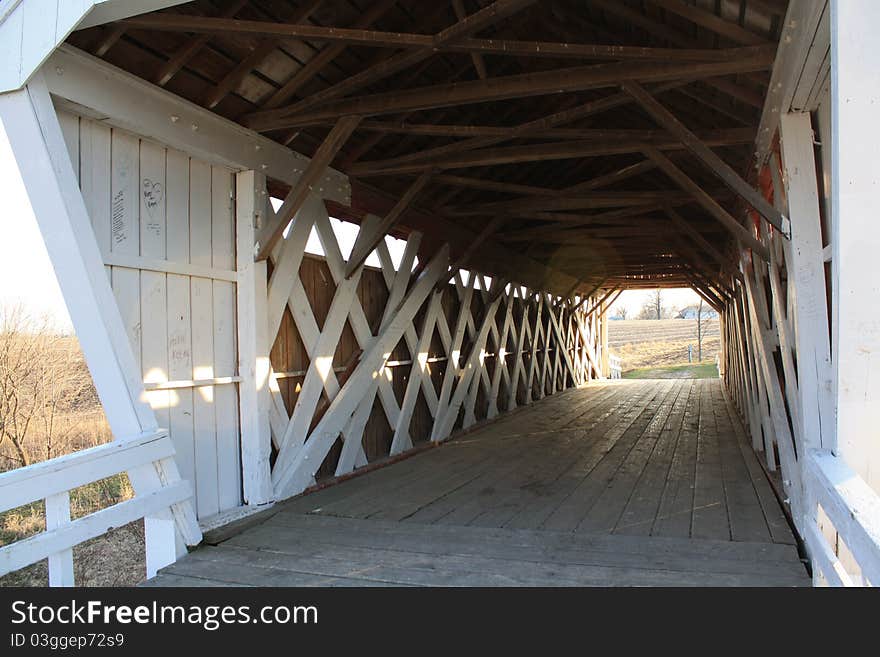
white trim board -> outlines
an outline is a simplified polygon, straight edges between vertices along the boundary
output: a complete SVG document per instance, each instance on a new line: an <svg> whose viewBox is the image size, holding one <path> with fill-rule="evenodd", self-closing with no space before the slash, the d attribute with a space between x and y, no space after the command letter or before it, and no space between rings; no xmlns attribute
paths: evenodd
<svg viewBox="0 0 880 657"><path fill-rule="evenodd" d="M240 170L251 169L293 186L308 164L310 159L236 123L219 116L180 97L68 45L62 45L51 56L44 67L46 81L50 91L61 107L154 140L208 162ZM322 198L349 205L351 200L350 184L346 175L329 167L313 191Z"/></svg>
<svg viewBox="0 0 880 657"><path fill-rule="evenodd" d="M182 3L186 0L8 0L0 3L0 93L16 90L23 87L44 62L72 31Z"/></svg>
<svg viewBox="0 0 880 657"><path fill-rule="evenodd" d="M91 9L75 29L83 29L123 19L132 16L155 11L177 5L184 4L190 0L95 0Z"/></svg>
<svg viewBox="0 0 880 657"><path fill-rule="evenodd" d="M756 138L756 168L760 169L770 154L773 139L777 131L780 114L789 112L799 84L812 86L821 73L822 57L811 57L817 52L821 53L826 36L819 30L830 0L802 0L789 3L769 85Z"/></svg>

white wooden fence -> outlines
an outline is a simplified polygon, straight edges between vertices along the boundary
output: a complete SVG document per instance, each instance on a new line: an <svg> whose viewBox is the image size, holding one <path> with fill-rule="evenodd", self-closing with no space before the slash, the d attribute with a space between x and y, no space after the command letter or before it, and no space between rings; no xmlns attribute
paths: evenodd
<svg viewBox="0 0 880 657"><path fill-rule="evenodd" d="M170 510L179 518L186 515L177 505L191 498L192 492L189 481L181 480L168 483L152 491L71 521L69 492L81 486L149 464L160 466L163 461L174 457L174 448L166 431L162 430L129 439L116 441L0 474L0 513L45 499L46 530L32 537L15 542L0 548L0 576L48 558L50 586L74 586L72 547L113 529L142 518L147 518ZM184 522L179 525L188 529L190 535L184 537L187 543L197 544L200 539L199 527L193 522Z"/></svg>
<svg viewBox="0 0 880 657"><path fill-rule="evenodd" d="M609 352L609 378L614 379L618 379L622 378L622 372L621 361L620 357L614 354Z"/></svg>

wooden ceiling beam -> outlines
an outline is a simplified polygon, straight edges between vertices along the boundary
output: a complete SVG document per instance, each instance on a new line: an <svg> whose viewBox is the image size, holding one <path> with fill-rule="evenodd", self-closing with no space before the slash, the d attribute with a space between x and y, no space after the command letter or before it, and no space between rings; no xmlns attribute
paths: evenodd
<svg viewBox="0 0 880 657"><path fill-rule="evenodd" d="M494 218L485 224L469 245L465 249L452 265L453 270L462 268L468 265L473 257L485 242L503 228L508 219L500 216ZM580 287L581 281L575 281L570 289L576 289Z"/></svg>
<svg viewBox="0 0 880 657"><path fill-rule="evenodd" d="M720 271L714 270L701 254L696 251L683 237L673 233L673 238L674 248L684 260L688 261L694 270L694 275L705 284L708 289L716 290L723 296L727 296L727 291L721 280Z"/></svg>
<svg viewBox="0 0 880 657"><path fill-rule="evenodd" d="M724 301L720 298L706 285L705 281L701 281L698 277L694 276L693 271L689 274L684 275L691 283L690 288L712 308L720 314L725 305Z"/></svg>
<svg viewBox="0 0 880 657"><path fill-rule="evenodd" d="M588 0L591 4L600 8L604 11L615 15L627 22L638 27L659 39L682 48L692 48L700 46L693 38L664 24L659 23L642 13L617 0ZM717 79L707 81L707 83L725 93L730 91L730 87L721 88L717 84Z"/></svg>
<svg viewBox="0 0 880 657"><path fill-rule="evenodd" d="M690 193L699 204L711 215L716 219L735 237L740 240L766 261L769 260L769 255L766 247L744 226L718 204L716 200L656 148L647 148L644 152L663 172L684 190Z"/></svg>
<svg viewBox="0 0 880 657"><path fill-rule="evenodd" d="M668 48L579 43L477 38L466 36L486 27L485 21L481 24L460 20L456 25L435 35L399 32L387 32L356 28L344 28L316 25L162 13L152 13L128 18L117 23L120 29L134 28L168 32L183 32L195 34L236 35L269 38L280 43L288 39L331 42L346 45L401 49L420 49L430 56L439 51L456 52L479 56L489 54L498 56L576 59L629 60L699 62L726 61L771 53L773 48L765 43L747 47L722 49ZM504 17L499 11L489 12L490 6L483 9L487 17L496 22ZM510 0L509 6L531 4L536 0ZM451 32L452 28L467 25L467 29L461 29Z"/></svg>
<svg viewBox="0 0 880 657"><path fill-rule="evenodd" d="M174 51L168 60L158 70L153 78L154 83L163 87L209 42L213 35L209 34L201 34L193 37ZM219 14L219 18L232 18L245 6L249 3L249 0L236 0Z"/></svg>
<svg viewBox="0 0 880 657"><path fill-rule="evenodd" d="M713 276L704 272L703 268L699 266L697 262L686 260L687 266L690 270L688 277L692 280L695 286L700 288L709 298L717 300L723 306L730 299L732 294L729 289L716 281L720 278L717 274Z"/></svg>
<svg viewBox="0 0 880 657"><path fill-rule="evenodd" d="M361 158L368 153L384 138L387 133L374 133L366 138L362 143L358 145L345 155L344 159L339 164L339 170L346 170ZM412 85L417 81L427 66L427 61L421 65L409 70L406 75L401 77L399 84L405 87ZM409 113L399 117L399 121L406 121L411 114Z"/></svg>
<svg viewBox="0 0 880 657"><path fill-rule="evenodd" d="M733 42L746 45L760 45L768 43L767 39L761 37L733 22L726 20L712 12L706 10L699 6L688 4L679 0L647 0L652 4L677 15L693 23Z"/></svg>
<svg viewBox="0 0 880 657"><path fill-rule="evenodd" d="M499 275L533 287L561 293L577 282L578 278L532 258L504 247L500 242L487 240L480 249L479 256L480 271L492 275ZM453 260L465 253L480 233L436 214L426 212L416 207L410 207L400 218L398 225L421 232L428 238L439 242L448 242L453 252ZM345 217L347 212L353 218L368 212L382 216L388 213L396 201L385 193L359 181L352 181L352 208L346 208L335 203L327 202L328 210L333 216Z"/></svg>
<svg viewBox="0 0 880 657"><path fill-rule="evenodd" d="M433 148L421 149L410 153L384 160L388 165L429 159L455 153L462 153L503 143L518 138L526 138L545 130L576 121L634 102L627 93L618 93L577 105L512 127L507 137L496 137L488 136L465 139ZM656 86L654 91L667 90L684 86L687 82L675 81Z"/></svg>
<svg viewBox="0 0 880 657"><path fill-rule="evenodd" d="M507 241L530 241L548 235L563 235L572 234L589 227L602 224L619 225L635 222L657 221L656 217L651 216L651 213L661 209L660 206L637 206L587 215L577 215L576 220L567 222L558 222L523 228L507 232L503 238Z"/></svg>
<svg viewBox="0 0 880 657"><path fill-rule="evenodd" d="M267 259L271 250L281 237L287 225L304 204L314 185L323 174L335 155L355 129L361 117L343 117L337 123L324 140L309 162L305 170L285 198L282 205L260 230L257 236L258 250L256 260Z"/></svg>
<svg viewBox="0 0 880 657"><path fill-rule="evenodd" d="M486 179L466 177L447 174L438 174L433 177L432 181L437 184L510 194L546 196L552 196L558 194L559 190L528 185L508 183Z"/></svg>
<svg viewBox="0 0 880 657"><path fill-rule="evenodd" d="M317 75L346 49L348 44L342 43L333 43L325 46L303 65L294 75L269 97L262 107L266 109L270 109L278 107L289 101L300 89ZM354 25L356 29L366 28L378 20L397 4L397 0L383 0L372 5L365 11Z"/></svg>
<svg viewBox="0 0 880 657"><path fill-rule="evenodd" d="M745 111L735 107L731 104L722 103L704 93L700 93L692 88L688 87L682 87L675 92L688 98L687 102L695 101L701 105L706 107L735 121L740 124L752 126L756 124L757 119L756 116L751 116Z"/></svg>
<svg viewBox="0 0 880 657"><path fill-rule="evenodd" d="M261 41L252 51L249 55L239 62L218 82L206 91L202 104L209 109L216 107L224 97L235 90L248 75L266 61L284 42L284 38L268 38ZM289 23L273 23L280 25L307 25L308 18L324 0L309 0L301 6L291 18Z"/></svg>
<svg viewBox="0 0 880 657"><path fill-rule="evenodd" d="M311 111L298 112L297 106L257 111L244 117L244 122L248 127L261 131L292 127L351 114L370 116L510 99L580 91L613 86L625 81L660 82L685 79L698 79L737 72L763 70L772 64L772 59L762 55L733 61L701 63L625 62L559 69L450 84L442 84L370 95L327 103Z"/></svg>
<svg viewBox="0 0 880 657"><path fill-rule="evenodd" d="M684 145L674 139L657 140L580 140L542 144L489 148L441 157L425 162L415 162L388 167L388 161L369 161L353 165L347 172L350 176L359 177L397 175L407 173L418 173L427 169L454 169L531 162L639 153L648 145L664 151L685 149ZM753 134L750 129L744 130L736 129L732 131L718 131L716 138L707 139L707 143L717 146L727 146L753 142Z"/></svg>
<svg viewBox="0 0 880 657"><path fill-rule="evenodd" d="M576 235L556 236L551 235L540 238L540 243L544 245L558 244L563 245L589 245L599 241L612 240L616 238L622 238L631 239L637 230L639 237L651 237L652 241L656 238L668 234L668 227L657 221L653 226L646 224L636 226L614 227L598 227Z"/></svg>
<svg viewBox="0 0 880 657"><path fill-rule="evenodd" d="M612 185L642 174L656 167L654 163L646 159L639 162L627 165L611 172L571 186L567 187L564 191L568 193L593 190Z"/></svg>
<svg viewBox="0 0 880 657"><path fill-rule="evenodd" d="M92 54L97 57L103 57L110 49L114 45L123 37L127 30L126 26L122 25L111 25L102 29L102 37L92 49Z"/></svg>
<svg viewBox="0 0 880 657"><path fill-rule="evenodd" d="M703 81L703 83L711 86L745 104L757 109L762 109L764 102L764 96L760 93L748 87L736 84L725 78L722 77L718 78L711 78Z"/></svg>
<svg viewBox="0 0 880 657"><path fill-rule="evenodd" d="M195 34L232 35L281 39L302 39L312 41L340 42L348 45L371 46L382 48L433 48L433 36L429 35L395 32L383 32L361 29L332 27L308 24L292 24L263 20L248 20L167 13L149 13L124 19L119 24L131 28L168 32L183 32Z"/></svg>
<svg viewBox="0 0 880 657"><path fill-rule="evenodd" d="M627 82L622 84L623 90L630 94L648 115L675 137L728 187L745 201L786 237L790 237L790 227L788 219L735 171L709 148L707 144L691 131L637 82Z"/></svg>
<svg viewBox="0 0 880 657"><path fill-rule="evenodd" d="M445 213L449 216L478 216L505 212L552 211L560 210L564 211L610 207L649 206L687 202L692 200L690 193L674 190L634 190L630 191L615 191L593 192L583 196L567 196L560 193L550 198L543 196L530 196L501 201L445 208Z"/></svg>
<svg viewBox="0 0 880 657"><path fill-rule="evenodd" d="M707 254L723 267L728 267L730 264L730 259L726 257L710 242L688 221L687 221L676 211L671 207L667 206L663 210L676 229L691 239L701 250Z"/></svg>
<svg viewBox="0 0 880 657"><path fill-rule="evenodd" d="M473 63L475 72L480 79L485 80L489 77L487 71L485 62L481 54L477 52L471 52L470 56ZM464 5L463 0L452 0L453 8L457 19L460 21L465 19L467 15Z"/></svg>
<svg viewBox="0 0 880 657"><path fill-rule="evenodd" d="M666 133L657 130L645 129L581 128L553 128L531 132L526 135L515 135L516 126L497 126L491 125L410 123L406 120L394 121L364 120L359 127L359 131L366 131L423 136L450 137L499 137L509 140L517 138L544 139L655 139ZM333 122L329 120L322 120L304 127L332 126Z"/></svg>
<svg viewBox="0 0 880 657"><path fill-rule="evenodd" d="M303 112L315 106L346 96L428 59L436 54L442 46L455 42L487 28L535 3L538 0L497 0L491 4L433 35L407 35L407 38L420 40L424 44L413 50L405 50L394 54L382 61L359 72L282 110L286 113Z"/></svg>

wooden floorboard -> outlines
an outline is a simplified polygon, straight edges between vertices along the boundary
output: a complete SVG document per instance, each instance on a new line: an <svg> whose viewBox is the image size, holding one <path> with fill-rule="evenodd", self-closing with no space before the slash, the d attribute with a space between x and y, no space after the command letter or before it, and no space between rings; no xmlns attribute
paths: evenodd
<svg viewBox="0 0 880 657"><path fill-rule="evenodd" d="M682 427L689 400L696 386L695 381L683 384L677 394L670 416L660 432L659 438L639 478L634 486L624 509L614 529L615 533L638 535L650 535L671 473L674 456L683 432Z"/></svg>
<svg viewBox="0 0 880 657"><path fill-rule="evenodd" d="M680 537L689 537L691 528L694 496L697 450L697 439L699 427L699 391L698 382L691 382L686 405L679 430L679 434L666 480L658 502L657 511L653 521L650 534L657 536Z"/></svg>
<svg viewBox="0 0 880 657"><path fill-rule="evenodd" d="M702 379L699 383L700 402L694 501L692 519L691 536L695 538L726 539L731 537L729 520L722 476L720 448L717 429L711 409L711 398L707 386Z"/></svg>
<svg viewBox="0 0 880 657"><path fill-rule="evenodd" d="M549 397L444 444L401 461L276 506L272 515L217 545L200 548L164 571L148 585L189 586L612 586L796 586L809 584L784 515L718 380L645 380L595 383L580 390Z"/></svg>

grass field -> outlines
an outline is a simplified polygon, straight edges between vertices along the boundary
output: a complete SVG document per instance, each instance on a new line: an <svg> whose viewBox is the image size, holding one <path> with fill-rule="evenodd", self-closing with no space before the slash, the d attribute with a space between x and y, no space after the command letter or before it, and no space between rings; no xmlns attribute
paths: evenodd
<svg viewBox="0 0 880 657"><path fill-rule="evenodd" d="M47 319L30 315L24 307L0 305L0 473L106 443L112 436L76 339L54 329ZM84 586L116 586L137 584L145 578L144 538L143 521L138 520L76 546L72 551L76 584ZM129 499L134 495L126 474L119 474L70 490L70 512L74 520ZM41 500L0 513L0 547L30 538L45 531L45 503ZM46 559L0 578L0 586L45 586L49 583Z"/></svg>
<svg viewBox="0 0 880 657"><path fill-rule="evenodd" d="M660 367L651 367L628 370L623 373L622 377L626 379L685 379L718 378L718 372L717 367L714 361Z"/></svg>
<svg viewBox="0 0 880 657"><path fill-rule="evenodd" d="M693 345L693 359L697 360L696 320L670 319L672 320L617 320L609 322L609 349L615 354L620 356L624 373L634 370L675 365L688 365L688 345ZM712 363L720 347L719 323L717 319L707 321L703 343L702 361Z"/></svg>

